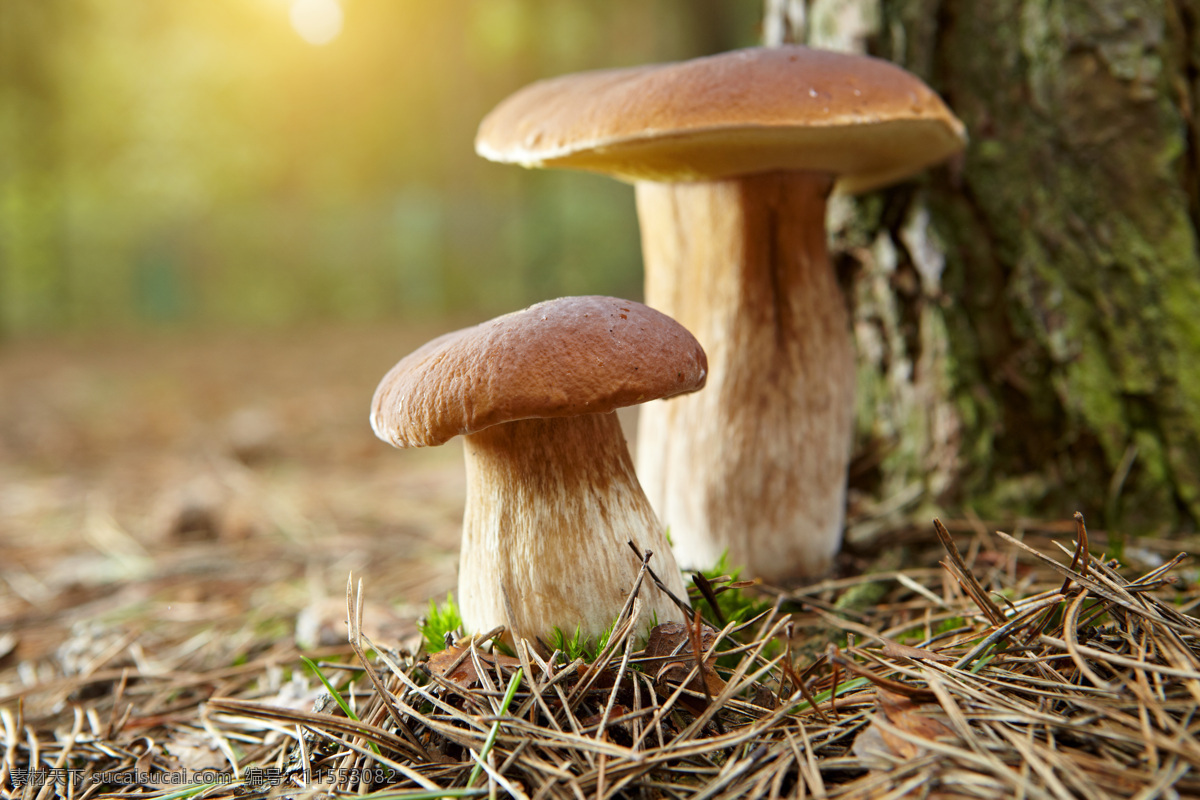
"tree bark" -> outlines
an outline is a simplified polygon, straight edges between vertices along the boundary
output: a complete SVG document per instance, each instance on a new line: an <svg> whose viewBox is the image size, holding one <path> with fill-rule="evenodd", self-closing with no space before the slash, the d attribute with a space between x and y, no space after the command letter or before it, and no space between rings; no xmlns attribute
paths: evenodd
<svg viewBox="0 0 1200 800"><path fill-rule="evenodd" d="M914 183L848 202L835 226L843 281L850 292L859 354L859 469L853 478L858 519L913 513L925 501L995 517L1035 514L1065 517L1080 509L1090 522L1133 533L1195 530L1200 508L1200 0L1090 0L984 3L961 0L886 0L845 4L814 2L808 43L821 46L823 8L855 6L868 49L927 79L965 123L972 137L965 158ZM827 10L824 31L839 31L837 19Z"/></svg>

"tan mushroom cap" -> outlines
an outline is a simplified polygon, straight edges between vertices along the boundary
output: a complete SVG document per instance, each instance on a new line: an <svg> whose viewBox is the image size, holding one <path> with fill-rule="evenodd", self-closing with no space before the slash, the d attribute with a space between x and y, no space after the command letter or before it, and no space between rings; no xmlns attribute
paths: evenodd
<svg viewBox="0 0 1200 800"><path fill-rule="evenodd" d="M962 149L966 139L963 125L927 85L895 64L875 58L792 46L740 50L683 62L566 75L532 84L504 100L482 122L476 138L476 152L491 160L533 167L569 167L605 173L626 180L680 181L717 179L773 170L815 170L839 175L839 191L862 191L897 181Z"/></svg>
<svg viewBox="0 0 1200 800"><path fill-rule="evenodd" d="M433 340L400 361L382 380L373 398L370 424L378 437L398 447L438 446L456 435L473 433L500 423L523 419L572 416L602 412L697 390L704 385L707 372L706 354L693 336L673 319L639 303L609 297L587 296L551 300Z"/></svg>

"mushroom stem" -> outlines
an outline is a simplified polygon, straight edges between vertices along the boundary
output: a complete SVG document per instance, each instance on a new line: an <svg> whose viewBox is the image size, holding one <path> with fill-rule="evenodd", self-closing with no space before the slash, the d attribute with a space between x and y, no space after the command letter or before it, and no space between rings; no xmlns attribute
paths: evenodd
<svg viewBox="0 0 1200 800"><path fill-rule="evenodd" d="M641 567L625 543L631 539L640 551L652 550L651 567L677 597L686 597L679 571L661 527L640 486L615 412L569 417L519 420L491 427L465 437L467 495L459 578L459 604L465 626L477 632L505 624L508 639L546 639L556 626L570 637L578 626L583 634L594 638L604 632L622 608ZM656 613L658 622L683 621L685 615L648 579L641 587L643 631Z"/></svg>
<svg viewBox="0 0 1200 800"><path fill-rule="evenodd" d="M677 559L687 568L710 568L727 551L730 565L743 565L754 575L777 581L817 576L828 570L841 542L847 472L853 431L854 365L847 311L828 257L825 230L826 200L834 178L816 172L772 172L720 180L686 183L638 182L637 201L646 271L645 301L690 329L708 353L708 389L693 395L647 404L640 411L637 469L652 504L671 532Z"/></svg>

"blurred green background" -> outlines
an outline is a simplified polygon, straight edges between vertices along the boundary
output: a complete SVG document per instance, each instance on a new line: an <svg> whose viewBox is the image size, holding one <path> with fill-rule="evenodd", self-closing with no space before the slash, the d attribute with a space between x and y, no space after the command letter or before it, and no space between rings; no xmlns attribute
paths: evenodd
<svg viewBox="0 0 1200 800"><path fill-rule="evenodd" d="M762 5L738 0L612 0L598 4L555 0L60 0L0 0L0 336L167 326L283 326L312 321L428 318L456 312L495 313L551 296L590 292L641 297L641 269L632 191L600 177L525 170L487 163L473 154L476 124L501 99L532 80L577 70L692 57L758 42Z"/></svg>

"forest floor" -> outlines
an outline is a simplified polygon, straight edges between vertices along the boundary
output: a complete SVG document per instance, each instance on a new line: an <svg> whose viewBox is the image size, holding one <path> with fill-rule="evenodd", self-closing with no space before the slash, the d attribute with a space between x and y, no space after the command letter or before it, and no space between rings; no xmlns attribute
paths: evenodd
<svg viewBox="0 0 1200 800"><path fill-rule="evenodd" d="M429 332L392 328L336 329L245 336L163 337L98 342L79 340L0 346L0 634L0 663L37 663L78 636L107 641L96 628L181 639L203 632L233 633L237 641L251 641L256 626L291 639L298 619L304 645L344 641L344 587L349 573L367 581L370 628L393 639L409 630L424 604L453 590L464 488L461 445L400 452L375 439L366 420L373 388L389 366L428 337Z"/></svg>
<svg viewBox="0 0 1200 800"><path fill-rule="evenodd" d="M387 718L430 677L418 653L417 618L453 589L465 483L460 443L400 453L375 439L366 420L376 382L397 359L440 331L361 327L282 333L31 342L0 346L0 793L17 787L13 772L31 763L197 770L296 765L296 752L281 716L340 743L348 734L335 715L311 713L319 684L299 666L301 653L347 662L347 578L362 579L362 632L397 658L357 698L376 726L338 752L307 753L301 785L319 758L360 769L372 761L362 742L404 751ZM1188 616L1200 603L1195 562L1169 560L1197 542L1139 542L1124 566L1105 563L1103 531L1081 550L1066 509L1063 520L1019 526L1014 543L978 520L947 521L963 553L959 562L925 525L883 535L894 547L875 556L859 548L845 577L790 594L792 616L762 623L760 646L741 666L764 671L754 680L725 666L705 695L671 696L669 678L633 690L620 652L609 653L609 699L584 696L594 677L544 681L554 669L523 664L526 683L512 696L531 726L494 742L494 786L550 797L598 796L626 779L630 796L731 797L748 792L860 797L953 783L967 796L1008 796L1015 785L1038 797L1086 796L1097 785L1120 797L1172 786L1199 791L1200 622ZM470 787L468 747L478 750L488 726L479 705L499 702L485 675L448 668L432 677L443 692L405 714L406 738L428 748L401 781L408 787ZM245 795L255 788L244 781L165 797ZM627 748L622 737L655 729L659 749ZM344 792L372 786L361 772L340 773ZM486 664L513 687L515 662ZM611 745L600 715L622 717ZM665 777L659 765L693 770L694 779ZM766 663L786 639L788 668ZM562 685L586 700L555 705ZM1071 737L1081 725L1095 725L1095 737Z"/></svg>

